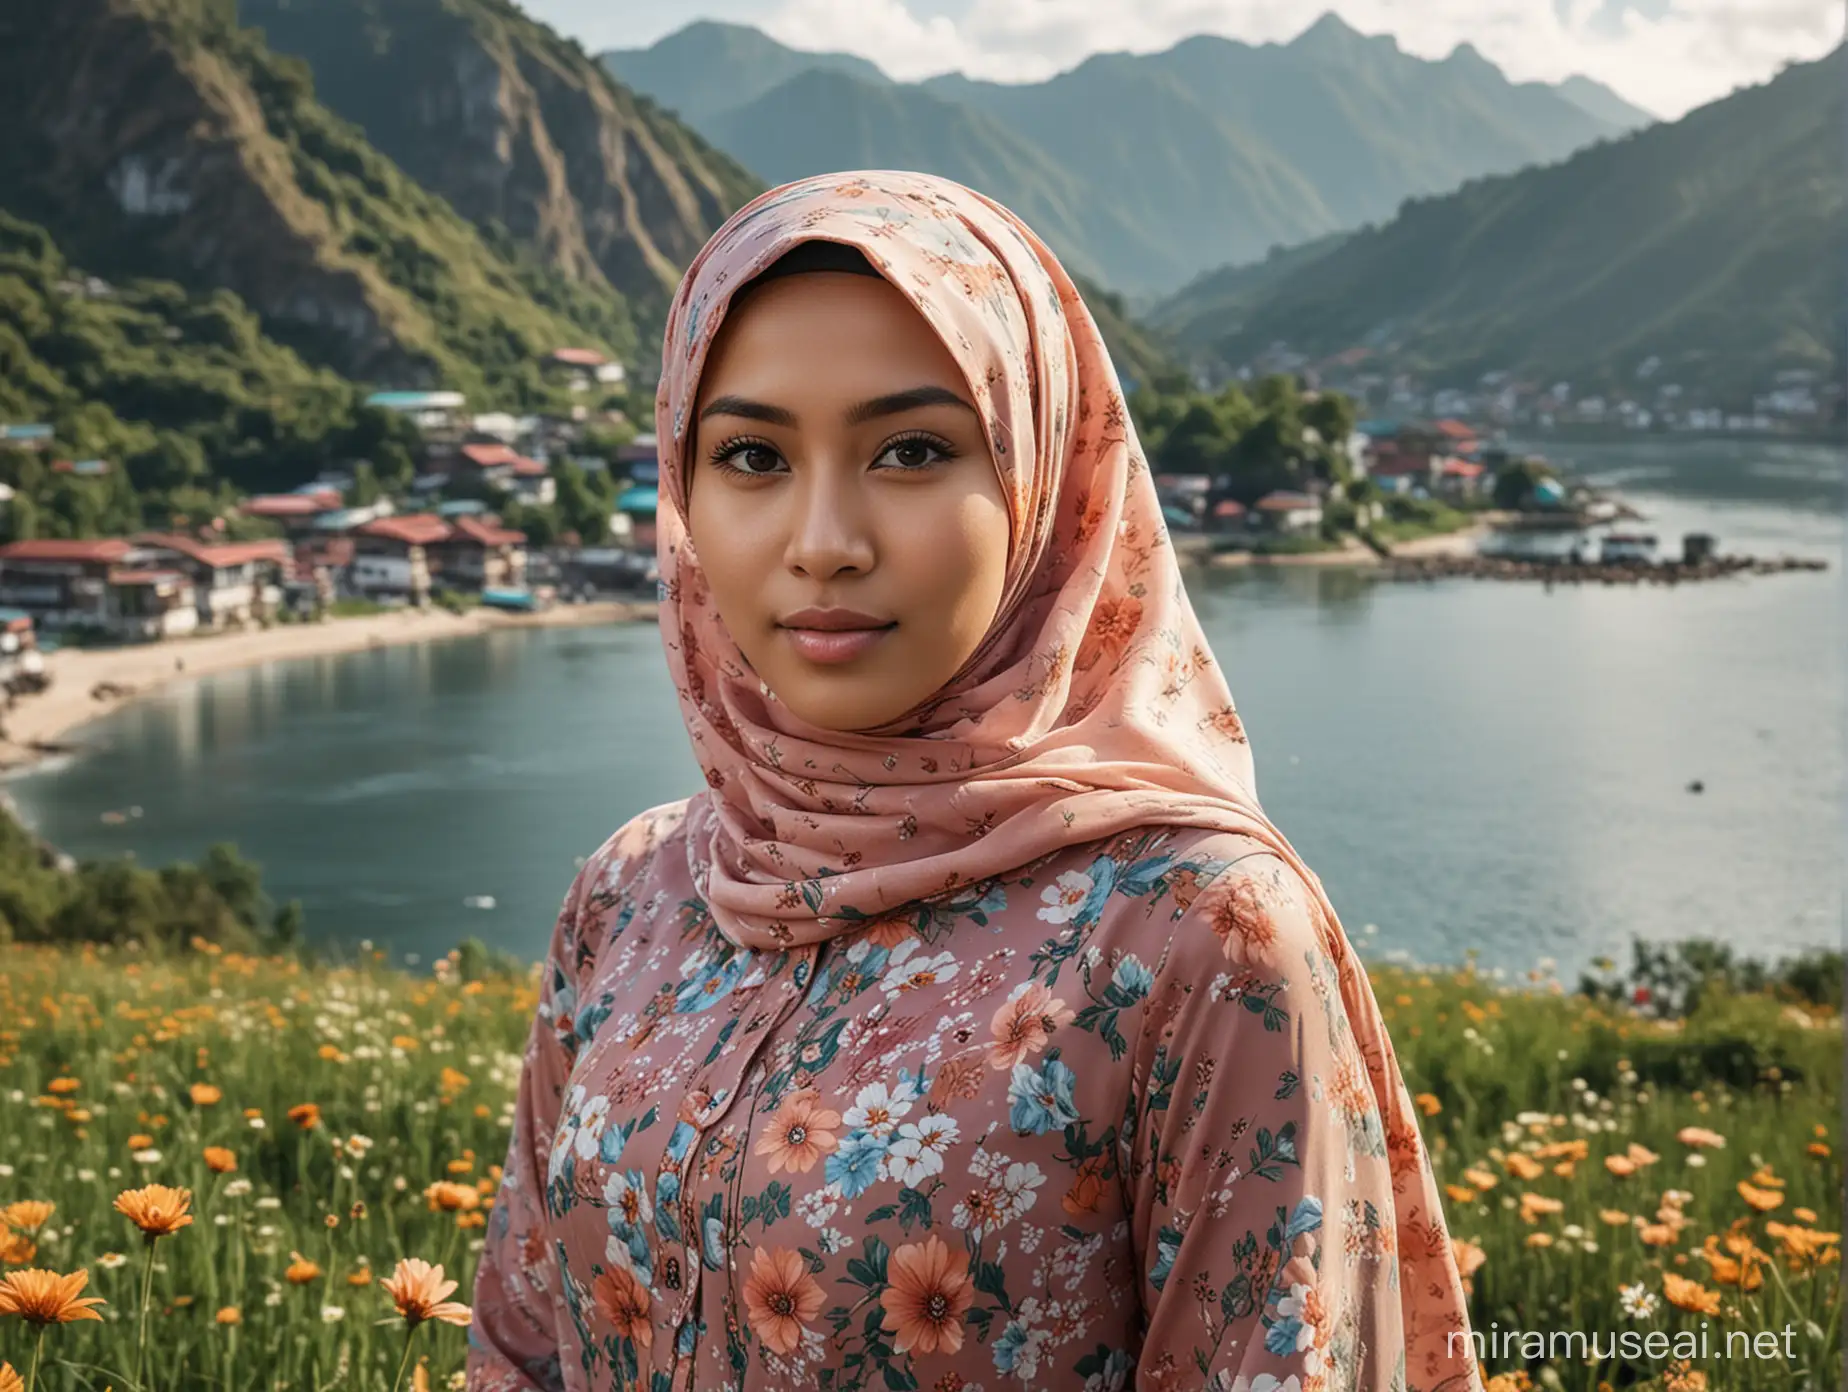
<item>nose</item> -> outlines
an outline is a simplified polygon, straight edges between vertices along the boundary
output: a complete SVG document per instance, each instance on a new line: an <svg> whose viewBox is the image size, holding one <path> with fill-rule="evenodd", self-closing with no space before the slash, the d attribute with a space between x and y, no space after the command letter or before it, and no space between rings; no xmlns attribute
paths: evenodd
<svg viewBox="0 0 1848 1392"><path fill-rule="evenodd" d="M791 572L819 582L843 575L863 575L872 569L876 559L872 522L864 495L852 480L840 478L837 470L811 469L790 492L793 515L790 519L785 561Z"/></svg>

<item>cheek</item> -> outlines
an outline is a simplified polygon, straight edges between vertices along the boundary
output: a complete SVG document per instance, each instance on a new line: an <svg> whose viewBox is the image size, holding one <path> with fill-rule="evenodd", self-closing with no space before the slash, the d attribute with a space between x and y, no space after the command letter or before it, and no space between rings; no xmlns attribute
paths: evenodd
<svg viewBox="0 0 1848 1392"><path fill-rule="evenodd" d="M918 517L902 531L908 590L920 599L913 609L936 617L934 624L947 640L971 651L985 634L998 609L1005 578L1009 533L1008 519L999 501L978 494L947 501L929 517Z"/></svg>
<svg viewBox="0 0 1848 1392"><path fill-rule="evenodd" d="M718 616L733 636L749 633L764 590L763 583L769 563L763 555L767 528L752 525L752 518L739 507L739 495L721 487L709 486L694 489L688 505L687 530Z"/></svg>

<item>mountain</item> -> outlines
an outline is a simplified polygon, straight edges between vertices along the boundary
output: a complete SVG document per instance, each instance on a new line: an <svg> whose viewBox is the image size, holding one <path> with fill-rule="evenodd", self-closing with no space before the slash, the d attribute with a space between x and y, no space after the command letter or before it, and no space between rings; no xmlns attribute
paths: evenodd
<svg viewBox="0 0 1848 1392"><path fill-rule="evenodd" d="M422 188L316 100L306 67L271 53L216 0L11 0L0 18L0 207L47 230L70 260L107 280L167 279L197 294L227 289L258 315L264 335L344 377L407 386L441 383L513 400L538 392L538 357L561 343L592 343L629 355L636 343L628 308L613 290L568 282L557 270L493 248L441 198Z"/></svg>
<svg viewBox="0 0 1848 1392"><path fill-rule="evenodd" d="M1840 156L1840 133L1848 116L1848 46L1820 61L1790 66L1773 80L1548 167L1473 182L1451 196L1413 201L1388 225L1362 231L1268 280L1254 294L1232 274L1219 301L1195 287L1154 315L1154 322L1177 326L1187 349L1235 369L1279 342L1314 359L1359 347L1379 349L1396 365L1457 385L1498 369L1588 386L1630 380L1648 358L1656 379L1719 392L1748 393L1785 367L1837 371L1845 304L1840 245L1848 188Z"/></svg>
<svg viewBox="0 0 1848 1392"><path fill-rule="evenodd" d="M749 174L680 122L617 82L581 49L504 0L241 0L240 17L262 31L269 46L310 65L319 101L361 128L370 143L493 238L501 231L575 283L617 290L631 301L653 337L680 272L725 217L761 187Z"/></svg>
<svg viewBox="0 0 1848 1392"><path fill-rule="evenodd" d="M1625 128L1553 87L1512 83L1471 48L1436 63L1406 55L1389 37L1366 37L1329 14L1290 43L1255 45L1201 35L1155 55L1099 54L1045 82L1009 85L951 75L901 84L843 54L804 54L743 26L703 23L686 27L650 48L603 54L606 67L683 116L753 171L771 182L853 165L921 168L970 183L1022 212L1064 256L1126 293L1164 292L1213 267L1262 257L1269 249L1390 217L1406 198L1447 191L1473 177L1552 160Z"/></svg>
<svg viewBox="0 0 1848 1392"><path fill-rule="evenodd" d="M839 73L875 85L887 85L891 80L871 61L846 53L796 51L784 46L756 29L743 25L701 20L683 27L646 49L607 52L600 59L619 81L638 92L674 95L670 104L680 118L697 126L724 112L744 107L788 80L811 70Z"/></svg>
<svg viewBox="0 0 1848 1392"><path fill-rule="evenodd" d="M1634 130L1655 123L1659 118L1627 101L1609 88L1588 78L1575 75L1556 85L1556 89L1561 95L1595 117L1622 131Z"/></svg>

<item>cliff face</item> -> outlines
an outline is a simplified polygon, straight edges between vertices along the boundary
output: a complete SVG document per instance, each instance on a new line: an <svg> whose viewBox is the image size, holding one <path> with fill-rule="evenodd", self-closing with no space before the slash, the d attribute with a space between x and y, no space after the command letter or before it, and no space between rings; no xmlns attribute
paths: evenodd
<svg viewBox="0 0 1848 1392"><path fill-rule="evenodd" d="M108 279L159 276L199 289L228 288L253 307L271 336L350 378L401 385L447 385L516 399L537 381L537 360L552 347L575 341L632 353L635 340L626 305L608 286L579 286L565 294L557 273L492 248L476 229L368 145L361 133L317 104L304 66L267 51L254 31L238 29L220 0L11 0L0 18L0 205L45 226L74 260Z"/></svg>
<svg viewBox="0 0 1848 1392"><path fill-rule="evenodd" d="M364 129L369 141L482 228L499 227L576 282L607 282L636 301L640 313L663 305L682 269L726 216L761 187L753 177L684 126L617 83L582 50L501 0L242 0L242 21L261 29L272 47L309 63L320 100Z"/></svg>

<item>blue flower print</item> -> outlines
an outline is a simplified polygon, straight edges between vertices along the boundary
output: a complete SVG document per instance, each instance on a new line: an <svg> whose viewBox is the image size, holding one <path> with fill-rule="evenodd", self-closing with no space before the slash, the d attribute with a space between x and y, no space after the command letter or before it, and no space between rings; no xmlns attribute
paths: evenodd
<svg viewBox="0 0 1848 1392"><path fill-rule="evenodd" d="M1049 1056L1037 1070L1024 1063L1014 1065L1009 1090L1009 1099L1011 1103L1010 1124L1017 1133L1036 1135L1065 1128L1077 1121L1077 1114L1074 1097L1075 1077L1072 1071L1057 1059Z"/></svg>
<svg viewBox="0 0 1848 1392"><path fill-rule="evenodd" d="M887 1152L888 1141L874 1136L862 1134L850 1137L825 1160L825 1171L829 1185L847 1199L855 1198L872 1185L879 1177L882 1162Z"/></svg>

